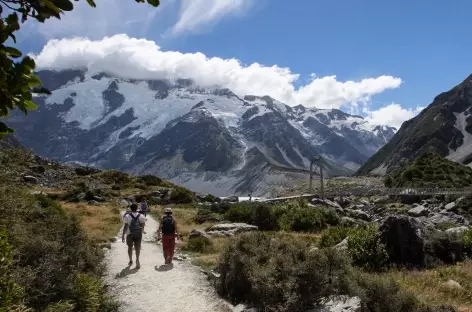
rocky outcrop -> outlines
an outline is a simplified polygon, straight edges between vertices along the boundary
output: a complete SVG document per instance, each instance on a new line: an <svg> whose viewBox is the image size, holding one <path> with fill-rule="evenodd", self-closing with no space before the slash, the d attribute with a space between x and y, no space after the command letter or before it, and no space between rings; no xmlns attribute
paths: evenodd
<svg viewBox="0 0 472 312"><path fill-rule="evenodd" d="M390 258L390 262L400 266L415 267L424 267L425 263L425 253L424 248L425 244L423 235L423 228L420 223L413 218L402 216L389 216L380 227L381 237L382 241L385 245Z"/></svg>

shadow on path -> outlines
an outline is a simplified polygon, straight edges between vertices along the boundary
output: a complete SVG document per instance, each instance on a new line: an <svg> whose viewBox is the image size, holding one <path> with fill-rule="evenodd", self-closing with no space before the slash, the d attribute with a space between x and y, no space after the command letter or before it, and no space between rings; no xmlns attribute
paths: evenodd
<svg viewBox="0 0 472 312"><path fill-rule="evenodd" d="M136 268L130 269L130 266L128 266L121 270L121 272L117 274L115 278L123 278L129 275L137 273L138 269Z"/></svg>
<svg viewBox="0 0 472 312"><path fill-rule="evenodd" d="M156 264L155 269L156 271L163 272L171 270L173 268L173 264L163 264L165 265L157 266Z"/></svg>

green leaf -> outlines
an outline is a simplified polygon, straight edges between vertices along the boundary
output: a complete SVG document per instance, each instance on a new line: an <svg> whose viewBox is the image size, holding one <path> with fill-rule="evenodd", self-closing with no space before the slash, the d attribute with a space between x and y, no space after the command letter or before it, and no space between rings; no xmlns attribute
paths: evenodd
<svg viewBox="0 0 472 312"><path fill-rule="evenodd" d="M38 106L33 102L29 100L25 100L24 103L25 108L29 110L37 110L38 108Z"/></svg>
<svg viewBox="0 0 472 312"><path fill-rule="evenodd" d="M36 76L37 75L31 74L29 78L28 84L30 87L34 87L39 85L43 85L42 84L41 80Z"/></svg>
<svg viewBox="0 0 472 312"><path fill-rule="evenodd" d="M56 0L55 3L57 6L59 8L64 11L72 11L74 7L71 1L67 0Z"/></svg>
<svg viewBox="0 0 472 312"><path fill-rule="evenodd" d="M2 122L0 122L0 139L3 138L4 135L13 133L14 131L14 130L10 128L5 124Z"/></svg>
<svg viewBox="0 0 472 312"><path fill-rule="evenodd" d="M87 0L87 2L91 7L95 8L96 6L95 2L92 0Z"/></svg>
<svg viewBox="0 0 472 312"><path fill-rule="evenodd" d="M147 0L148 3L155 7L159 6L160 5L160 1L158 0Z"/></svg>
<svg viewBox="0 0 472 312"><path fill-rule="evenodd" d="M56 13L58 14L60 13L60 9L50 1L48 0L41 0L47 8L51 9L52 10Z"/></svg>
<svg viewBox="0 0 472 312"><path fill-rule="evenodd" d="M7 54L12 57L15 58L21 57L22 55L21 51L17 50L16 48L10 47L6 47L4 48Z"/></svg>
<svg viewBox="0 0 472 312"><path fill-rule="evenodd" d="M22 61L22 64L27 68L31 70L34 70L35 66L35 62L31 57L27 56L25 56Z"/></svg>

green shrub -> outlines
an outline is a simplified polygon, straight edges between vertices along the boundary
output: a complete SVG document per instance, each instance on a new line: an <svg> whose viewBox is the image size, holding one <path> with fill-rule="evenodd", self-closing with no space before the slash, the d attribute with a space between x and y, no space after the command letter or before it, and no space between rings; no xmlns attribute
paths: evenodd
<svg viewBox="0 0 472 312"><path fill-rule="evenodd" d="M15 261L11 270L14 282L24 290L24 304L28 307L38 311L42 311L51 304L61 301L70 301L75 303L74 285L77 274L84 273L97 279L103 270L100 264L101 256L82 230L78 219L73 215L68 215L57 202L45 196L32 196L18 189L0 188L0 228L4 227L8 236L10 245L15 246L13 253ZM100 292L100 302L112 302L105 297L104 292ZM102 307L98 311L113 311ZM78 308L74 311L85 311Z"/></svg>
<svg viewBox="0 0 472 312"><path fill-rule="evenodd" d="M5 231L1 231L0 234L0 311L13 305L17 303L22 299L23 295L23 290L14 282L13 277L12 246L8 243L7 235Z"/></svg>
<svg viewBox="0 0 472 312"><path fill-rule="evenodd" d="M470 228L468 230L464 232L464 236L463 238L464 242L464 246L469 249L470 248L472 248L472 227L468 227Z"/></svg>
<svg viewBox="0 0 472 312"><path fill-rule="evenodd" d="M221 203L213 203L210 208L212 212L217 213L224 214L230 209L232 205L229 203L223 202Z"/></svg>
<svg viewBox="0 0 472 312"><path fill-rule="evenodd" d="M213 251L213 242L209 239L205 237L191 237L193 238L189 238L189 239L183 247L182 249L188 251L202 253L208 253Z"/></svg>
<svg viewBox="0 0 472 312"><path fill-rule="evenodd" d="M319 207L307 207L299 206L286 209L279 217L279 224L280 228L286 231L304 232L308 232L312 233L319 232L329 226L335 226L339 224L340 220L338 215L330 209Z"/></svg>
<svg viewBox="0 0 472 312"><path fill-rule="evenodd" d="M334 226L336 227L330 227L324 231L323 232L320 239L319 243L319 247L321 248L325 248L332 247L338 244L346 238L352 230L351 228L339 226Z"/></svg>
<svg viewBox="0 0 472 312"><path fill-rule="evenodd" d="M231 222L235 222L252 223L253 207L253 205L249 204L241 203L243 204L232 204L228 211L227 211L224 218Z"/></svg>
<svg viewBox="0 0 472 312"><path fill-rule="evenodd" d="M350 234L348 240L348 251L355 265L371 271L378 271L384 269L388 260L388 255L385 246L381 241L380 233L376 225L371 224L363 228L354 229Z"/></svg>
<svg viewBox="0 0 472 312"><path fill-rule="evenodd" d="M268 231L275 231L279 230L279 226L277 220L277 216L272 206L260 203L255 205L253 212L252 219L252 224L258 226L259 230Z"/></svg>
<svg viewBox="0 0 472 312"><path fill-rule="evenodd" d="M73 302L71 301L62 301L48 305L44 312L73 312L75 307Z"/></svg>
<svg viewBox="0 0 472 312"><path fill-rule="evenodd" d="M211 194L207 194L203 199L204 202L208 202L212 203L214 201L216 197L215 196Z"/></svg>
<svg viewBox="0 0 472 312"><path fill-rule="evenodd" d="M201 224L208 221L209 219L213 217L213 213L207 208L199 208L197 211L197 213L194 220L197 224Z"/></svg>
<svg viewBox="0 0 472 312"><path fill-rule="evenodd" d="M123 186L131 182L131 178L128 174L118 171L114 170L110 170L108 171L104 171L100 173L96 174L101 177L104 182L108 184L115 184Z"/></svg>
<svg viewBox="0 0 472 312"><path fill-rule="evenodd" d="M178 186L177 185L171 192L170 200L177 203L192 203L193 201L193 194L188 189Z"/></svg>
<svg viewBox="0 0 472 312"><path fill-rule="evenodd" d="M145 175L143 176L139 176L137 179L137 181L144 184L148 186L159 186L163 183L162 179L156 176L152 175Z"/></svg>
<svg viewBox="0 0 472 312"><path fill-rule="evenodd" d="M361 311L376 312L389 312L412 311L416 311L419 305L418 300L413 295L402 290L399 286L392 278L380 275L368 274L357 272L353 272L351 279L351 286L355 285L351 291L352 295L357 295L361 300Z"/></svg>
<svg viewBox="0 0 472 312"><path fill-rule="evenodd" d="M313 252L308 251L309 244L305 241L288 236L282 238L270 236L261 232L254 232L243 234L230 240L220 258L218 269L221 275L216 285L219 294L236 304L241 302L249 303L261 311L307 311L317 299L332 294L342 293L347 287L347 273L349 269L348 258L338 251L325 249Z"/></svg>

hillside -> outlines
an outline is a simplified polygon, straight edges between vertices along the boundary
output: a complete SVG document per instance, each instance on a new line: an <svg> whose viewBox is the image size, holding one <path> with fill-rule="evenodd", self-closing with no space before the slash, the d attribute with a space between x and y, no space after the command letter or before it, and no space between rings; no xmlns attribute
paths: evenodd
<svg viewBox="0 0 472 312"><path fill-rule="evenodd" d="M449 91L438 95L428 107L423 110L420 114L408 121L404 122L400 129L387 144L367 160L365 164L357 171L356 175L377 174L383 174L399 167L427 152L435 152L442 156L457 162L468 165L471 161L472 145L472 118L471 114L472 100L472 74L460 84Z"/></svg>
<svg viewBox="0 0 472 312"><path fill-rule="evenodd" d="M268 96L237 95L230 90L222 88L201 88L191 80L181 79L175 81L161 80L129 80L111 76L105 73L91 73L81 70L45 71L37 72L45 86L53 92L50 96L37 96L33 99L39 106L39 110L29 113L27 117L14 113L6 122L17 130L16 135L21 144L40 155L57 161L80 163L106 169L113 169L140 175L149 174L157 175L200 192L212 192L219 196L252 193L259 196L265 194L270 183L285 181L282 177L284 170L308 170L311 158L319 154L326 159L325 172L330 175L350 175L392 137L397 129L391 127L371 124L359 116L351 115L336 109L307 108L302 105L291 107Z"/></svg>
<svg viewBox="0 0 472 312"><path fill-rule="evenodd" d="M386 186L391 187L414 187L427 188L431 187L454 188L459 188L472 186L472 169L468 167L449 160L436 153L426 153L415 160L403 168L392 171L390 175L386 179Z"/></svg>

